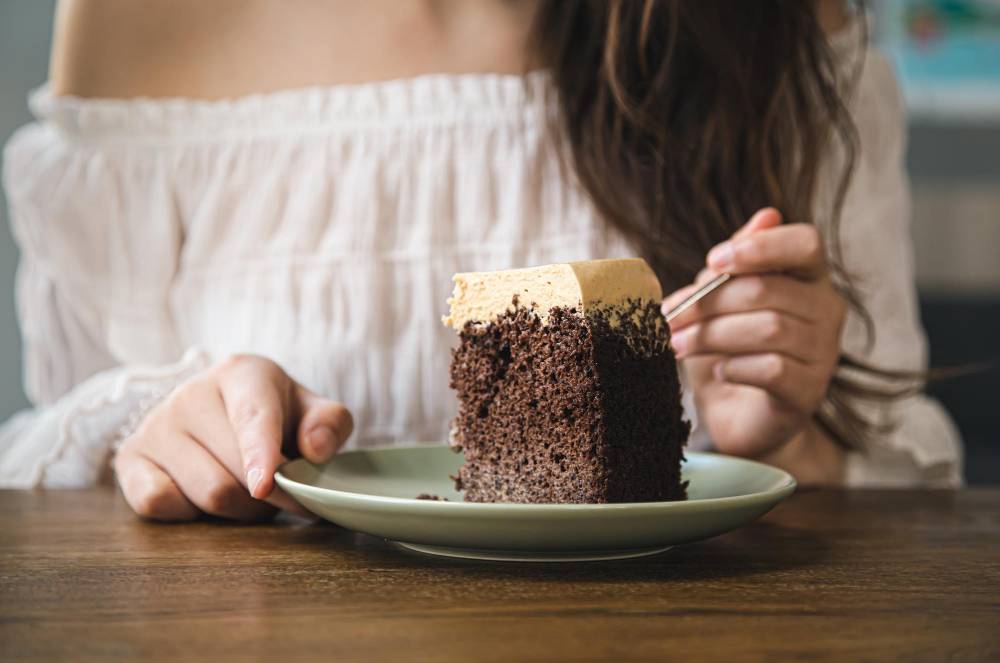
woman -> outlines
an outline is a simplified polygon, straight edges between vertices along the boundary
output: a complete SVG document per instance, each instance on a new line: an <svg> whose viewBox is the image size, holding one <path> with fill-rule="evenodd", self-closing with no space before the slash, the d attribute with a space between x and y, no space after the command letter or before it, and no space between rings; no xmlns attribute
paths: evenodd
<svg viewBox="0 0 1000 663"><path fill-rule="evenodd" d="M126 500L143 517L183 521L203 513L252 520L293 504L273 483L273 469L289 454L321 462L351 440L356 445L444 439L454 402L445 381L450 336L438 321L453 273L631 254L649 259L675 304L694 283L722 270L741 275L673 324L675 348L683 361L697 446L757 458L785 467L806 485L959 484L958 437L941 407L919 395L893 401L886 415L837 361L842 354L890 369L921 370L925 361L911 274L899 99L884 59L864 49L864 29L839 2L526 1L285 3L271 0L110 2L63 0L58 13L50 84L31 101L39 120L15 136L6 150L5 180L23 260L18 283L28 391L38 406L4 425L1 468L5 485L69 486L99 482L110 458Z"/></svg>

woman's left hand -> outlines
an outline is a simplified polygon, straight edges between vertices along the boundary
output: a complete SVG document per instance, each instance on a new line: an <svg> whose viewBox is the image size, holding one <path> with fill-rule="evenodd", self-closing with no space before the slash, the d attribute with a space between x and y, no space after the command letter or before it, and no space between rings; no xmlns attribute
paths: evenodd
<svg viewBox="0 0 1000 663"><path fill-rule="evenodd" d="M763 457L806 432L812 416L822 402L838 361L846 304L832 283L820 233L814 226L805 224L781 225L781 215L770 207L756 213L731 239L713 248L696 283L674 292L662 302L665 313L706 281L725 271L735 277L670 322L672 343L679 360L683 361L696 401L699 417L719 451L740 456Z"/></svg>

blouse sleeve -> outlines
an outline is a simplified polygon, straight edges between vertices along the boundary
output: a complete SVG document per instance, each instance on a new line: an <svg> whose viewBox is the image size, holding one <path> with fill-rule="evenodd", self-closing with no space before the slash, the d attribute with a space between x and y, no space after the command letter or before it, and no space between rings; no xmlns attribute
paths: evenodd
<svg viewBox="0 0 1000 663"><path fill-rule="evenodd" d="M851 101L852 113L859 132L860 146L855 172L844 203L839 234L844 268L851 277L874 324L874 336L870 341L864 325L857 313L849 313L842 339L844 353L882 368L915 371L927 369L927 346L920 319L914 277L913 251L910 233L910 199L905 164L905 112L893 72L886 58L876 51L868 51ZM848 455L846 481L849 486L917 486L954 487L962 485L962 452L958 431L941 405L924 393L896 401L888 406L865 405L869 418L892 426L891 432L877 436L866 451Z"/></svg>
<svg viewBox="0 0 1000 663"><path fill-rule="evenodd" d="M80 383L52 404L18 413L0 426L0 488L72 488L88 486L100 482L106 471L111 453L116 443L135 428L142 415L175 387L207 365L206 357L198 350L189 350L178 363L155 367L119 367L101 372Z"/></svg>
<svg viewBox="0 0 1000 663"><path fill-rule="evenodd" d="M151 187L130 186L129 176L139 177L152 168L145 162L121 159L124 165L117 168L106 150L70 144L51 122L39 122L20 129L4 148L3 181L9 204L11 227L21 253L17 277L18 318L23 344L25 389L34 407L0 424L0 488L84 487L106 478L109 457L117 440L134 427L146 409L208 363L205 355L196 349L184 353L169 326L165 295L177 261L176 225L171 218L162 222L153 214L170 214L173 209L152 199ZM142 280L133 277L139 269L153 277ZM149 247L140 255L127 247ZM111 223L120 217L135 223ZM141 289L148 282L164 285ZM123 194L134 189L139 192L130 197ZM146 367L138 357L155 364Z"/></svg>

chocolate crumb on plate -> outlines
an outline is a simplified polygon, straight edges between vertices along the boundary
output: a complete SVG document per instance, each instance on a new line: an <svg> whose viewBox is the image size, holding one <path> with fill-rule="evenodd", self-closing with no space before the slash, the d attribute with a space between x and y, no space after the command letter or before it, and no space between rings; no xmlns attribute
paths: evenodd
<svg viewBox="0 0 1000 663"><path fill-rule="evenodd" d="M434 494L426 493L421 493L414 498L418 500L443 501L449 501L448 499Z"/></svg>

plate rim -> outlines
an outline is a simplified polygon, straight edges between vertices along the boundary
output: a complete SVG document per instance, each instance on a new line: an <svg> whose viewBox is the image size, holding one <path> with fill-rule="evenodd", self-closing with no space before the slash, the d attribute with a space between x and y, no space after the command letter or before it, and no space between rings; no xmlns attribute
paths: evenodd
<svg viewBox="0 0 1000 663"><path fill-rule="evenodd" d="M797 482L790 473L774 466L754 460L710 452L686 451L684 457L710 458L717 461L743 463L757 466L765 471L775 473L780 483L774 487L766 490L731 496L671 501L635 502L606 504L596 503L581 504L539 503L534 504L497 502L485 503L433 500L376 495L316 486L292 479L282 471L287 467L294 464L316 465L303 458L294 459L281 464L275 471L275 480L284 490L288 484L316 499L328 499L332 497L353 502L374 503L422 510L443 509L509 513L512 509L530 513L555 508L562 512L579 512L584 513L622 510L632 512L643 509L691 508L695 505L714 506L751 502L767 497L781 501L797 489ZM355 453L410 451L414 449L448 448L447 444L438 443L368 447L341 452L338 456Z"/></svg>

